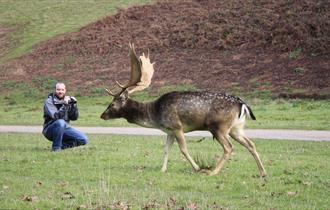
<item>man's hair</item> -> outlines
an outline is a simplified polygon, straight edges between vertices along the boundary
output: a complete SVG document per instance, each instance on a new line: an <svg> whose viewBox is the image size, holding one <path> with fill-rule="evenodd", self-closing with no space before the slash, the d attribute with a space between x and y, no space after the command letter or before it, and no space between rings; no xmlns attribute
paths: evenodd
<svg viewBox="0 0 330 210"><path fill-rule="evenodd" d="M64 82L56 82L54 86L54 90L56 90L56 86L59 84L63 84L66 88L66 86Z"/></svg>

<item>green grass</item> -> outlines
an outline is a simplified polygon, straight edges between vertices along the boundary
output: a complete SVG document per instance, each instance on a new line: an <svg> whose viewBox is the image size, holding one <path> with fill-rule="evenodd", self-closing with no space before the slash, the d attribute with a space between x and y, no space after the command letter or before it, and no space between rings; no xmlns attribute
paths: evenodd
<svg viewBox="0 0 330 210"><path fill-rule="evenodd" d="M329 115L330 105L330 100L317 100L299 99L289 100L277 99L273 100L265 99L252 99L247 101L252 106L253 111L257 118L257 121L248 120L248 126L252 128L272 128L295 129L303 129L330 130L330 126L328 122L330 119Z"/></svg>
<svg viewBox="0 0 330 210"><path fill-rule="evenodd" d="M251 106L254 113L258 121L247 120L247 128L269 128L321 130L330 130L330 124L328 123L330 119L329 115L330 105L329 100L302 100L262 99L253 98L249 99L245 99ZM43 102L48 92L36 90L32 88L26 87L24 92L15 91L8 94L0 96L0 125L42 125L43 121ZM128 123L123 119L104 121L99 117L113 99L105 94L98 96L83 96L77 97L80 114L78 121L72 122L74 125L87 126L136 126ZM156 93L149 94L145 91L136 94L134 98L139 101L150 101L156 98L161 94L172 89L166 88Z"/></svg>
<svg viewBox="0 0 330 210"><path fill-rule="evenodd" d="M11 28L15 31L10 35L10 52L6 55L4 59L13 58L20 56L31 50L33 45L63 33L75 31L91 22L95 21L108 15L114 14L118 8L125 8L133 5L144 4L152 1L148 0L119 0L115 1L95 0L85 0L81 1L65 0L60 0L55 2L51 0L33 1L35 0L0 0L0 25Z"/></svg>
<svg viewBox="0 0 330 210"><path fill-rule="evenodd" d="M329 175L330 165L328 165L330 142L316 142L261 140L255 141L259 153L268 173L266 182L259 178L256 163L250 154L234 141L235 150L230 160L226 163L223 171L217 176L210 177L203 174L194 173L189 164L180 153L177 144L173 145L167 174L160 172L163 148L162 141L163 137L150 137L119 135L89 135L90 141L88 145L55 153L50 152L51 143L39 134L2 134L0 136L0 160L1 164L0 177L0 200L1 208L8 209L76 209L80 208L97 209L110 209L116 206L129 204L132 209L141 209L147 207L176 209L197 205L198 209L221 209L327 209L330 183ZM191 155L195 157L201 154L210 160L217 154L223 153L219 145L213 140L208 138L198 144L195 138L188 138L188 147Z"/></svg>

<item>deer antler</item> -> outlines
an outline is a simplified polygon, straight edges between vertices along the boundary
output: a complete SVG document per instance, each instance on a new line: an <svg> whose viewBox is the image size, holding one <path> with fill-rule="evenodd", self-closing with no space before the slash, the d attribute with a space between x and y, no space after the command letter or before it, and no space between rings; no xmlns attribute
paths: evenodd
<svg viewBox="0 0 330 210"><path fill-rule="evenodd" d="M128 93L130 94L136 91L140 91L143 90L149 86L154 72L153 63L150 62L149 54L149 50L147 55L146 57L144 53L138 58L136 54L135 49L133 44L129 43L129 53L131 64L131 69L129 82L125 85L120 84L118 81L116 81L117 85L123 89L117 94L115 95L119 95L127 89L129 88ZM112 92L106 89L106 90L109 94L110 95L114 95Z"/></svg>
<svg viewBox="0 0 330 210"><path fill-rule="evenodd" d="M106 88L105 89L109 95L114 96L116 95L110 90Z"/></svg>
<svg viewBox="0 0 330 210"><path fill-rule="evenodd" d="M146 57L144 53L138 58L135 51L134 45L130 43L129 45L130 47L129 53L131 64L131 68L130 79L127 85L123 86L118 81L117 84L122 88L124 89L131 88L128 90L129 94L130 94L136 91L140 91L146 88L150 85L152 77L154 72L153 63L150 62L149 53L149 51Z"/></svg>

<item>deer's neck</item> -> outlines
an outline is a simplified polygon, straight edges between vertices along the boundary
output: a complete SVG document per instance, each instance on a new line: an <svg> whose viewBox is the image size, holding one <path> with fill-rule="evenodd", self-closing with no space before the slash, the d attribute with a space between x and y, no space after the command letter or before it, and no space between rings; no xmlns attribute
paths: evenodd
<svg viewBox="0 0 330 210"><path fill-rule="evenodd" d="M154 114L153 113L153 103L151 102L147 103L143 103L135 101L131 99L129 99L126 103L126 108L123 116L128 122L137 124L144 127L155 127L155 124L153 118Z"/></svg>

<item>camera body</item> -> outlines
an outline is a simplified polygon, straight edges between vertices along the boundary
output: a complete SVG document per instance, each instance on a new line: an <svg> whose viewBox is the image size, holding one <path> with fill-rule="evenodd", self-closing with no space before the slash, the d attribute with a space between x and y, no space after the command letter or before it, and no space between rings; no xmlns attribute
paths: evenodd
<svg viewBox="0 0 330 210"><path fill-rule="evenodd" d="M74 97L70 97L70 101L69 99L68 104L76 104L77 102L76 98Z"/></svg>

